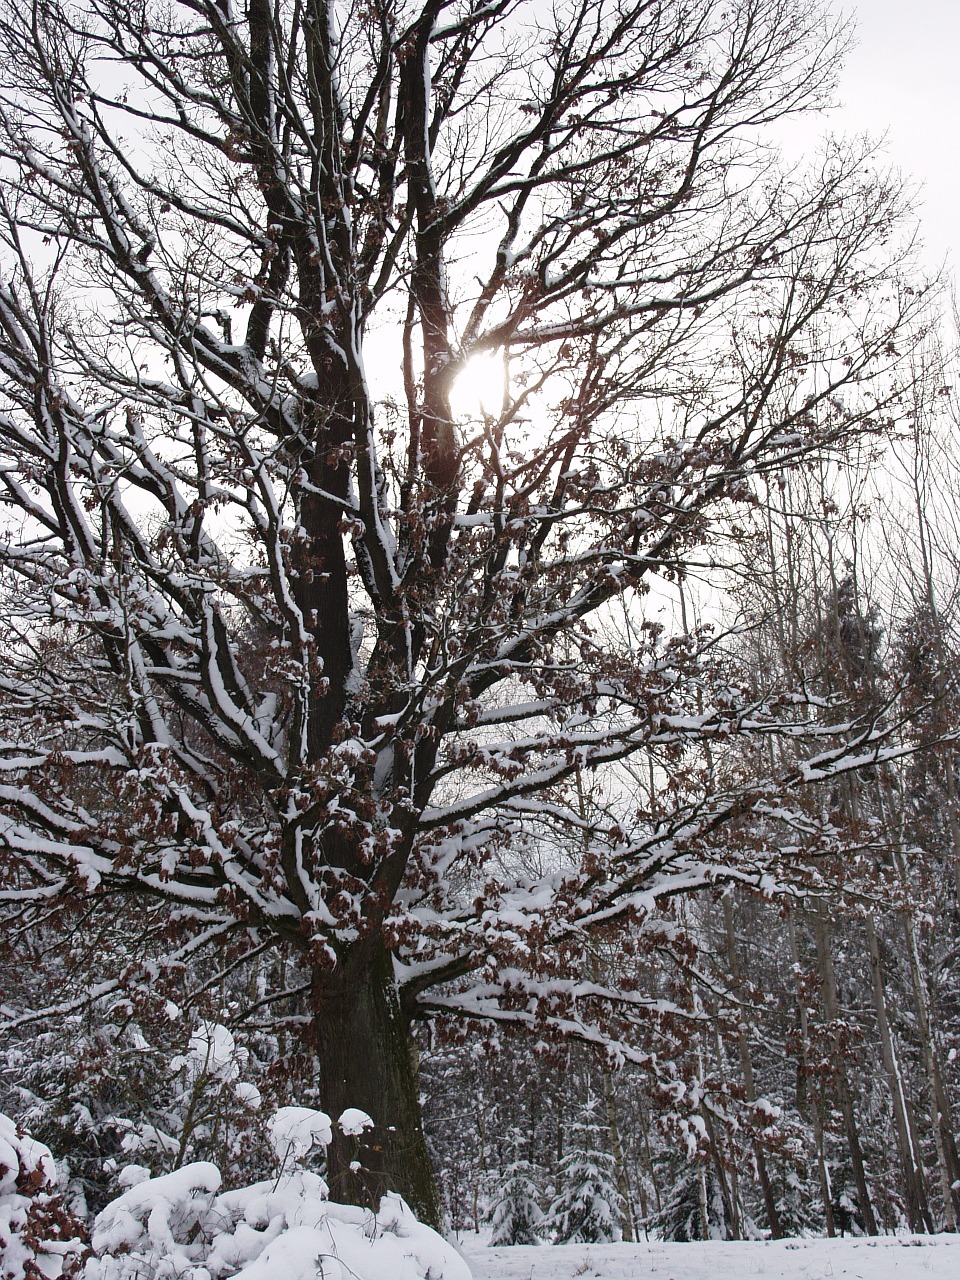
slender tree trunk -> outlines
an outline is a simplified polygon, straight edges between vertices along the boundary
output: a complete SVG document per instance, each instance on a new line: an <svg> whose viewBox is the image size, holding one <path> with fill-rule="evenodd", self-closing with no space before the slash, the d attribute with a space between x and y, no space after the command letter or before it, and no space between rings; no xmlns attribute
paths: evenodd
<svg viewBox="0 0 960 1280"><path fill-rule="evenodd" d="M698 1188L701 1217L701 1239L705 1241L710 1238L709 1219L709 1204L706 1172L707 1168L706 1161L701 1159L697 1161L698 1175Z"/></svg>
<svg viewBox="0 0 960 1280"><path fill-rule="evenodd" d="M907 945L907 952L921 1052L930 1091L931 1114L944 1209L944 1225L947 1230L956 1232L960 1216L960 1164L949 1097L945 1087L929 988L920 952L919 931L915 914L911 904L902 912ZM947 767L948 794L950 801L948 808L952 853L958 855L958 822L955 803L955 783L948 745L944 757ZM904 902L911 903L909 869L902 845L893 839L893 864L904 890ZM890 817L890 807L881 777L877 778L877 788L880 808L892 834L893 823ZM936 614L932 586L928 581L931 610L935 620ZM960 867L955 861L953 870L960 871Z"/></svg>
<svg viewBox="0 0 960 1280"><path fill-rule="evenodd" d="M765 1152L759 1140L754 1139L752 1146L768 1225L773 1239L782 1239L783 1232L769 1175ZM737 956L732 904L727 894L722 900L728 965L735 992L741 996L741 987L739 961ZM742 1024L738 1027L738 1046L746 1101L752 1105L756 1102L757 1096L750 1044L745 1028Z"/></svg>
<svg viewBox="0 0 960 1280"><path fill-rule="evenodd" d="M620 1136L615 1092L611 1073L604 1065L602 1073L604 1100L617 1188L622 1198L623 1208L621 1216L621 1229L624 1242L633 1242L635 1238L634 1215L631 1189Z"/></svg>
<svg viewBox="0 0 960 1280"><path fill-rule="evenodd" d="M600 1066L611 1153L613 1159L616 1184L622 1200L621 1228L623 1239L631 1243L635 1238L631 1192L620 1137L617 1116L616 1100L611 1071L605 1063ZM586 821L588 812L586 796L581 773L578 769L576 776L579 815ZM600 958L597 950L591 950L591 970L594 981L600 982L602 974ZM585 838L583 847L586 853L587 843Z"/></svg>
<svg viewBox="0 0 960 1280"><path fill-rule="evenodd" d="M828 1170L826 1165L823 1126L820 1098L812 1099L811 1114L825 1224L828 1237L833 1238L836 1232L832 1208L832 1197ZM801 1079L809 1081L811 1077L807 1049L809 1042L809 1017L802 990L798 988L798 1005L802 1044ZM789 917L787 923L792 962L799 979L801 964L799 944L793 919ZM805 1109L798 1096L798 1110L802 1114Z"/></svg>
<svg viewBox="0 0 960 1280"><path fill-rule="evenodd" d="M933 1232L933 1225L927 1198L922 1159L914 1144L907 1097L888 1018L881 959L876 931L872 917L867 914L865 923L870 959L874 1003L881 1043L882 1058L887 1076L893 1109L894 1124L903 1172L906 1207L911 1230Z"/></svg>
<svg viewBox="0 0 960 1280"><path fill-rule="evenodd" d="M836 1099L841 1111L860 1210L866 1233L872 1236L879 1233L868 1189L858 1127L845 1064L839 1057L835 1063ZM819 903L814 916L814 928L824 1010L828 1022L838 1022L840 1013L835 974L830 945L829 924Z"/></svg>
<svg viewBox="0 0 960 1280"><path fill-rule="evenodd" d="M960 1212L960 1165L953 1126L952 1111L944 1085L940 1057L936 1043L929 994L924 976L919 947L917 924L912 910L908 909L903 914L918 1033L930 1091L931 1115L938 1160L943 1200L945 1230L956 1231ZM902 854L898 851L895 858L898 873L906 885L907 871Z"/></svg>
<svg viewBox="0 0 960 1280"><path fill-rule="evenodd" d="M815 1126L815 1140L817 1148L818 1172L823 1203L825 1207L825 1222L828 1238L836 1238L836 1224L833 1212L832 1187L826 1156L823 1117L823 1095L822 1090L820 1096L815 1102L814 1108L817 1118Z"/></svg>
<svg viewBox="0 0 960 1280"><path fill-rule="evenodd" d="M392 970L392 957L380 938L363 942L334 972L320 971L314 981L314 1032L319 1071L321 1105L335 1121L347 1107L367 1112L376 1124L359 1139L342 1134L335 1122L333 1142L328 1151L328 1178L332 1199L375 1207L386 1191L400 1192L423 1222L439 1227L441 1214L438 1192L422 1126L416 1067L407 1023L402 1013Z"/></svg>
<svg viewBox="0 0 960 1280"><path fill-rule="evenodd" d="M958 809L957 787L952 744L948 742L942 747L941 756L944 765L947 795L947 814L951 845L951 865L953 874L954 888L958 905L960 905L960 813Z"/></svg>
<svg viewBox="0 0 960 1280"><path fill-rule="evenodd" d="M725 1224L725 1239L741 1239L738 1209L734 1194L731 1190L724 1164L715 1124L708 1108L702 1104L700 1111L708 1135L713 1166L724 1208Z"/></svg>
<svg viewBox="0 0 960 1280"><path fill-rule="evenodd" d="M662 1212L663 1204L659 1185L656 1175L649 1137L650 1124L649 1117L644 1111L642 1101L638 1103L639 1110L641 1138L644 1162L644 1170L652 1188L657 1213ZM646 1205L646 1193L641 1192L641 1211L644 1217L644 1230L645 1238L650 1239L646 1224L648 1212Z"/></svg>
<svg viewBox="0 0 960 1280"><path fill-rule="evenodd" d="M743 1207L741 1195L739 1175L739 1157L732 1131L725 1134L726 1141L729 1145L729 1157L726 1163L727 1182L729 1187L729 1207L733 1239L742 1239ZM716 1048L716 1062L722 1078L726 1078L730 1073L728 1067L724 1043L720 1030L719 1022L715 1022L714 1029ZM715 1157L722 1183L724 1180L724 1152L718 1142L718 1136L709 1130L715 1153Z"/></svg>
<svg viewBox="0 0 960 1280"><path fill-rule="evenodd" d="M946 643L934 571L935 540L932 536L928 498L929 474L926 467L932 456L928 451L932 443L929 427L924 427L923 414L917 414L914 421L916 447L912 475L920 562L927 608L932 626L932 637L939 664L938 693L941 698L947 693L948 675L955 665ZM941 755L945 771L947 798L946 812L951 846L951 862L956 900L960 907L960 815L952 744L948 742L943 747Z"/></svg>

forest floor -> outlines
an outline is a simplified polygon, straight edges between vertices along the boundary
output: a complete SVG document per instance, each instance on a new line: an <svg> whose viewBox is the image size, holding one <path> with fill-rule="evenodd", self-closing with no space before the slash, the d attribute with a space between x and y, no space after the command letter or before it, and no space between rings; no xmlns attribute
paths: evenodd
<svg viewBox="0 0 960 1280"><path fill-rule="evenodd" d="M960 1280L960 1235L832 1239L793 1239L774 1242L650 1243L489 1248L468 1235L460 1243L476 1280L614 1280L768 1280L912 1280Z"/></svg>

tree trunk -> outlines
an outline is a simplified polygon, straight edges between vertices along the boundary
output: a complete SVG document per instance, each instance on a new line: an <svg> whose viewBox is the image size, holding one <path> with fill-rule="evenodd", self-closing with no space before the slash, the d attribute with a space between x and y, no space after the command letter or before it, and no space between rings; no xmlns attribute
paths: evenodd
<svg viewBox="0 0 960 1280"><path fill-rule="evenodd" d="M957 902L960 906L960 809L958 805L956 778L952 750L952 744L948 742L941 751L941 758L944 764L948 803L946 807L951 846L951 865Z"/></svg>
<svg viewBox="0 0 960 1280"><path fill-rule="evenodd" d="M614 1163L616 1186L622 1198L621 1228L623 1240L632 1243L636 1237L634 1222L634 1213L631 1189L620 1136L616 1100L611 1071L605 1065L601 1067L606 1115L610 1139L610 1148Z"/></svg>
<svg viewBox="0 0 960 1280"><path fill-rule="evenodd" d="M639 1129L644 1161L643 1173L649 1180L653 1193L657 1214L661 1214L663 1207L663 1201L656 1175L649 1138L650 1130L650 1117L644 1112L642 1097L638 1097ZM641 1189L641 1210L644 1220L644 1231L645 1239L649 1239L647 1224L648 1212L646 1204L646 1192ZM642 1189L643 1183L642 1176L640 1182Z"/></svg>
<svg viewBox="0 0 960 1280"><path fill-rule="evenodd" d="M757 1172L768 1225L773 1239L781 1239L783 1234L775 1197L769 1176L765 1153L761 1142L755 1138L752 1143ZM731 898L726 894L722 900L727 957L731 982L738 998L743 998L739 963L736 950L736 939ZM749 1039L742 1020L738 1029L738 1046L742 1070L745 1099L751 1105L758 1101Z"/></svg>
<svg viewBox="0 0 960 1280"><path fill-rule="evenodd" d="M881 958L875 926L872 918L868 913L864 920L869 949L875 1010L880 1034L882 1057L890 1091L895 1129L904 1178L905 1202L911 1230L915 1232L934 1230L927 1199L922 1159L915 1147L908 1102L887 1013L886 999Z"/></svg>
<svg viewBox="0 0 960 1280"><path fill-rule="evenodd" d="M944 1228L952 1232L957 1230L960 1211L960 1160L958 1156L950 1102L944 1086L938 1046L936 1042L930 998L920 954L917 923L912 908L908 907L902 914L907 943L907 952L915 1003L914 1008L922 1055L930 1090L931 1118L937 1154L943 1200ZM904 884L908 883L907 866L900 850L895 852L896 868Z"/></svg>
<svg viewBox="0 0 960 1280"><path fill-rule="evenodd" d="M441 1213L438 1191L422 1127L414 1050L393 977L391 955L380 938L365 940L333 972L319 971L314 980L314 1035L318 1061L321 1105L334 1121L334 1139L328 1151L328 1177L331 1199L374 1207L387 1190L400 1193L422 1221L439 1228ZM346 1108L359 1108L372 1118L376 1125L358 1138L342 1134L335 1122Z"/></svg>
<svg viewBox="0 0 960 1280"><path fill-rule="evenodd" d="M798 938L792 917L788 917L787 925L792 961L798 980L797 1000L801 1031L802 1059L798 1082L797 1111L803 1114L807 1107L801 1099L801 1083L809 1082L812 1077L809 1064L808 1051L810 1030L808 1010L799 980L801 972L801 958ZM825 1143L821 1110L823 1090L822 1078L819 1082L818 1097L813 1098L810 1109L815 1145L825 1224L828 1237L833 1238L836 1233L832 1207L832 1196L825 1156Z"/></svg>
<svg viewBox="0 0 960 1280"><path fill-rule="evenodd" d="M838 1054L835 1060L835 1095L843 1118L848 1150L856 1187L858 1203L866 1235L874 1236L879 1234L869 1193L857 1122L845 1064L842 1055ZM824 1012L828 1023L838 1024L840 1019L839 1000L830 944L829 924L821 903L817 903L813 916L814 930Z"/></svg>

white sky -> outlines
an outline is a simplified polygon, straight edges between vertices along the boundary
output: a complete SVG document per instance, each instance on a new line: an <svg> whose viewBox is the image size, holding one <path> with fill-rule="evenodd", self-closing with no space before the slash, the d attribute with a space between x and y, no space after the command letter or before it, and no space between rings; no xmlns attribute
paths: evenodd
<svg viewBox="0 0 960 1280"><path fill-rule="evenodd" d="M960 20L959 0L830 0L836 12L853 15L858 43L848 57L840 88L841 109L830 117L830 128L837 133L866 132L875 137L886 136L889 161L919 184L918 208L928 263L938 266L946 259L955 279L960 279Z"/></svg>

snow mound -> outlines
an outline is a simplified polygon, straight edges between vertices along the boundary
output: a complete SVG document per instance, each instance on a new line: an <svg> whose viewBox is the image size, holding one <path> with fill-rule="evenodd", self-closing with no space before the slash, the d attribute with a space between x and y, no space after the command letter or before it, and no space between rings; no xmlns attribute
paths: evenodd
<svg viewBox="0 0 960 1280"><path fill-rule="evenodd" d="M417 1220L400 1196L384 1195L377 1211L329 1202L325 1181L313 1171L288 1166L302 1161L316 1145L328 1145L332 1135L331 1121L324 1113L290 1106L278 1112L269 1126L282 1171L280 1177L222 1193L220 1173L214 1165L201 1161L160 1177L135 1182L96 1219L92 1242L95 1257L86 1264L85 1280L276 1280L455 1280L471 1280L471 1270L452 1246Z"/></svg>
<svg viewBox="0 0 960 1280"><path fill-rule="evenodd" d="M84 1249L81 1224L66 1208L57 1190L57 1175L54 1161L47 1147L22 1133L10 1118L0 1112L0 1275L5 1280L33 1280L38 1276L48 1280L75 1275Z"/></svg>
<svg viewBox="0 0 960 1280"><path fill-rule="evenodd" d="M195 1236L205 1234L213 1195L221 1185L220 1172L210 1162L198 1162L161 1176L139 1180L105 1208L96 1219L91 1244L98 1259L88 1264L85 1277L103 1280L140 1275L201 1276L192 1270L196 1251L188 1242ZM134 1260L136 1269L131 1270L129 1264ZM146 1269L156 1264L156 1272ZM120 1251L124 1256L114 1257Z"/></svg>

